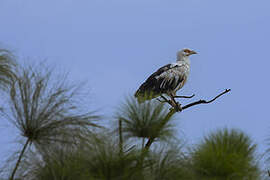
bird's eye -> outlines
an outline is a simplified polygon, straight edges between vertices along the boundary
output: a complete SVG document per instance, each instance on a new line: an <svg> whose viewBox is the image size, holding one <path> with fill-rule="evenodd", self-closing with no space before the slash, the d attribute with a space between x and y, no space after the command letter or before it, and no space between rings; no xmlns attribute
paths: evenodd
<svg viewBox="0 0 270 180"><path fill-rule="evenodd" d="M190 50L189 49L185 49L184 52L186 53L190 53Z"/></svg>

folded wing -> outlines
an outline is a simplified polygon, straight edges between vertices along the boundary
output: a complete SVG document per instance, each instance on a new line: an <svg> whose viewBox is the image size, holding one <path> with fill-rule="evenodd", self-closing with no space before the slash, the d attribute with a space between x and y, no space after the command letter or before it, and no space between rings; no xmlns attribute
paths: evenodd
<svg viewBox="0 0 270 180"><path fill-rule="evenodd" d="M136 97L142 102L145 100L154 98L164 93L168 94L169 93L174 93L183 86L186 80L185 70L184 67L176 63L174 64L168 64L160 68L155 72L141 85L137 91L136 90L135 97Z"/></svg>

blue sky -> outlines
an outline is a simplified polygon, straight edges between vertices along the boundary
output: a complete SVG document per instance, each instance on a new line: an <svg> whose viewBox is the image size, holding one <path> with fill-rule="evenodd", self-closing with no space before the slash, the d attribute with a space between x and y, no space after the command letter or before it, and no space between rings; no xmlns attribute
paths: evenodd
<svg viewBox="0 0 270 180"><path fill-rule="evenodd" d="M199 54L191 57L191 73L188 82L179 94L189 95L195 93L195 99L210 98L227 88L231 88L232 92L219 99L212 104L193 107L176 116L177 127L182 137L186 139L190 144L195 144L205 135L211 131L222 127L237 128L243 130L259 144L259 150L264 152L267 136L270 136L270 123L268 113L268 104L270 87L269 83L270 21L269 0L228 0L224 1L208 0L81 0L45 0L0 0L0 46L11 50L19 57L19 61L43 61L47 59L48 63L70 71L70 77L71 81L86 80L91 90L90 101L92 109L100 109L100 113L110 117L126 96L132 95L143 81L154 71L161 66L175 61L176 51L185 47L196 50ZM0 145L0 157L4 157L14 151L12 143L15 129L8 127L5 122L0 121ZM183 104L191 101L187 100Z"/></svg>

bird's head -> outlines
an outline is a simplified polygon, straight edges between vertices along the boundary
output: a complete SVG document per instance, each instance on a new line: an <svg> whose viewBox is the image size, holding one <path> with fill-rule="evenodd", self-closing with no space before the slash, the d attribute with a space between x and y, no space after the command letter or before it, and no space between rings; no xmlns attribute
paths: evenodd
<svg viewBox="0 0 270 180"><path fill-rule="evenodd" d="M197 54L198 53L194 51L186 48L184 49L183 49L179 51L178 51L177 55L177 59L179 59L179 60L185 57L187 57L193 54Z"/></svg>

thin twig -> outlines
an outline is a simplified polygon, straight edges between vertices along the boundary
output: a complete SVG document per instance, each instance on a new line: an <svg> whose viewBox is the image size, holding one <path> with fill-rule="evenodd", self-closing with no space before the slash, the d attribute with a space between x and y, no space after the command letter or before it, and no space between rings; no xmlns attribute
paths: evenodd
<svg viewBox="0 0 270 180"><path fill-rule="evenodd" d="M158 98L157 99L158 101L162 103L168 102L163 100L162 100Z"/></svg>
<svg viewBox="0 0 270 180"><path fill-rule="evenodd" d="M122 153L126 154L126 153L131 151L132 150L137 146L135 145L134 145L128 149L124 152Z"/></svg>
<svg viewBox="0 0 270 180"><path fill-rule="evenodd" d="M194 94L190 96L174 96L174 98L192 98L196 95Z"/></svg>
<svg viewBox="0 0 270 180"><path fill-rule="evenodd" d="M171 103L171 101L167 99L167 98L162 95L161 94L161 98L166 102Z"/></svg>
<svg viewBox="0 0 270 180"><path fill-rule="evenodd" d="M170 104L171 105L172 105L170 100L169 100L165 97L162 95L159 96L164 100L162 100L158 98L157 99L158 101L162 103L166 103L166 102Z"/></svg>

